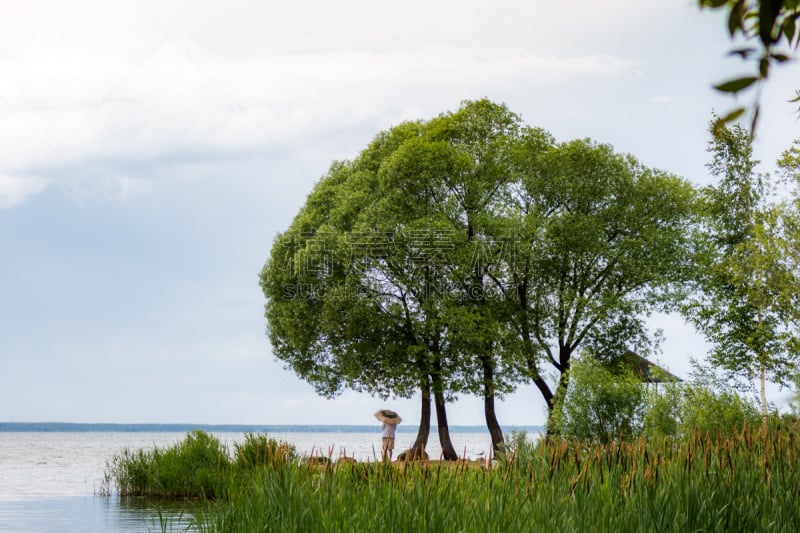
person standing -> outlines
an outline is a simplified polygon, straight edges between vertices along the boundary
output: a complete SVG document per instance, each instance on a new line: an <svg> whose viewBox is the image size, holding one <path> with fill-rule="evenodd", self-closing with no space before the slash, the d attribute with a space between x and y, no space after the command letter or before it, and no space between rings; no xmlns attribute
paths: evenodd
<svg viewBox="0 0 800 533"><path fill-rule="evenodd" d="M387 461L391 461L393 449L394 449L395 435L397 426L402 420L396 412L388 409L383 409L375 412L375 417L382 422L381 430L382 432L382 460Z"/></svg>

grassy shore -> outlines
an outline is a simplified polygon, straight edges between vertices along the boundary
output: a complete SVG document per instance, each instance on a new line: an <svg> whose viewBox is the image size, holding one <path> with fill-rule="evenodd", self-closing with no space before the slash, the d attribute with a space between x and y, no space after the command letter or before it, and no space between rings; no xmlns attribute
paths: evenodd
<svg viewBox="0 0 800 533"><path fill-rule="evenodd" d="M551 441L518 450L507 459L481 469L472 464L417 463L405 465L377 463L308 465L263 436L251 436L249 448L259 460L241 461L242 450L206 466L217 468L213 493L200 491L207 502L195 513L194 527L200 531L595 531L797 531L800 527L800 505L796 504L800 488L800 440L797 426L768 429L747 429L727 435L691 435L683 439L640 440L602 445L572 441ZM126 471L121 465L127 460L121 456L114 461L117 475ZM117 478L117 486L131 486ZM209 472L195 465L196 472Z"/></svg>

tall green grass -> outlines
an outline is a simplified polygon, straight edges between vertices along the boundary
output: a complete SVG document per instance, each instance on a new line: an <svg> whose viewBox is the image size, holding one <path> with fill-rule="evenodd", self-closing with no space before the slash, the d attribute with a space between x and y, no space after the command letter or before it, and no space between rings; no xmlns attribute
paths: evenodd
<svg viewBox="0 0 800 533"><path fill-rule="evenodd" d="M216 502L195 515L195 527L201 531L552 531L797 531L800 527L800 505L796 504L800 485L800 442L797 425L788 430L744 430L731 435L703 435L695 433L682 440L611 442L605 445L566 441L544 442L525 453L513 456L491 469L481 469L468 464L419 463L415 465L364 464L311 467L289 462L276 469L262 469L250 476L237 478L225 499Z"/></svg>
<svg viewBox="0 0 800 533"><path fill-rule="evenodd" d="M150 450L135 450L126 449L113 457L106 467L106 493L116 492L121 496L141 496L167 498L187 498L196 497L217 498L227 490L231 468L231 462L228 451L219 440L201 431L195 431L187 434L185 440L165 449L157 448Z"/></svg>
<svg viewBox="0 0 800 533"><path fill-rule="evenodd" d="M216 439L200 432L189 434L184 442L164 450L125 452L112 460L111 469L121 494L170 497L203 496L205 503L192 508L192 528L204 532L299 531L578 531L639 532L662 531L800 531L800 467L800 433L797 423L785 423L764 428L709 434L694 432L683 438L644 439L599 444L586 441L550 440L530 446L521 441L505 459L482 467L470 462L358 463L311 464L299 461L290 446L259 435L248 435L231 456Z"/></svg>
<svg viewBox="0 0 800 533"><path fill-rule="evenodd" d="M233 458L228 449L216 438L202 431L195 431L187 434L184 440L169 447L150 450L135 450L125 449L108 462L106 468L104 494L116 493L122 496L139 496L159 498L197 498L216 499L224 496L237 477L259 468L267 467L276 468L297 458L295 448L288 443L280 442L260 434L246 434L243 442L234 444Z"/></svg>

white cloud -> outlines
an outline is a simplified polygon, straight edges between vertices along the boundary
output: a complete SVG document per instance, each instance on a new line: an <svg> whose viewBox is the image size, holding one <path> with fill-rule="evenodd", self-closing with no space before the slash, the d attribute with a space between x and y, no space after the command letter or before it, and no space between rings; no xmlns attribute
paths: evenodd
<svg viewBox="0 0 800 533"><path fill-rule="evenodd" d="M193 51L188 59L181 49L168 45L143 65L128 64L123 67L102 57L62 64L63 74L54 77L52 57L32 59L23 70L0 66L0 73L8 82L3 96L11 108L0 114L18 129L26 127L38 136L39 150L9 150L15 156L1 156L0 166L23 165L46 154L62 163L94 158L151 159L171 153L204 152L213 157L220 152L261 150L266 146L283 143L304 134L342 129L342 115L329 113L337 104L356 96L362 105L345 110L351 124L385 111L388 102L409 100L403 96L423 91L433 95L451 93L454 87L471 88L477 96L492 88L513 84L553 85L580 78L616 79L638 75L636 62L606 55L567 56L539 55L516 48L491 49L476 55L467 50L445 46L408 48L375 56L363 50L305 53L287 53L229 61L209 50ZM114 71L114 76L97 74Z"/></svg>
<svg viewBox="0 0 800 533"><path fill-rule="evenodd" d="M47 182L43 180L35 178L24 178L0 174L0 209L10 208L23 202L29 197L40 192L46 188Z"/></svg>
<svg viewBox="0 0 800 533"><path fill-rule="evenodd" d="M69 5L50 0L10 7L0 24L0 134L6 144L0 156L0 174L32 174L32 169L71 167L79 175L85 162L101 160L113 164L180 158L207 160L250 154L290 144L310 134L338 139L342 132L368 122L384 124L453 107L462 98L479 97L507 87L550 86L579 78L623 79L637 75L637 63L593 46L589 55L563 39L563 27L570 27L582 40L591 39L591 28L601 23L608 33L621 22L617 14L639 9L633 0L618 0L599 7L588 1L579 10L556 7L550 4L504 1L494 10L475 0L462 3L422 0L392 1L344 0L330 5L310 0L279 4L235 0L221 4L181 0L166 4L147 0L119 3L77 0Z"/></svg>
<svg viewBox="0 0 800 533"><path fill-rule="evenodd" d="M79 200L90 199L102 201L125 201L132 197L150 192L153 188L153 181L127 176L112 176L102 175L71 180L65 184L69 192Z"/></svg>

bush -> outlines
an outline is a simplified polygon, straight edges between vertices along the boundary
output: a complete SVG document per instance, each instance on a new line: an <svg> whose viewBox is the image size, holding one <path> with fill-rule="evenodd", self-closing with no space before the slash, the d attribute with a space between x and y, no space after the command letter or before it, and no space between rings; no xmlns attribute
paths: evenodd
<svg viewBox="0 0 800 533"><path fill-rule="evenodd" d="M685 437L694 432L705 434L730 434L740 428L759 425L760 417L758 407L731 387L702 373L695 375L693 382L646 385L633 373L619 368L612 369L595 359L586 357L574 363L570 370L568 390L557 403L549 423L551 431L564 437L591 440L607 443L617 438L629 439L641 435L651 438L672 437Z"/></svg>
<svg viewBox="0 0 800 533"><path fill-rule="evenodd" d="M149 451L139 450L135 452L126 449L119 455L115 455L107 468L106 477L107 483L116 485L119 494L125 496L186 497L199 497L216 498L223 492L231 465L227 450L218 439L202 431L195 431L187 434L185 440L165 449L156 448Z"/></svg>
<svg viewBox="0 0 800 533"><path fill-rule="evenodd" d="M236 466L243 469L259 467L267 467L280 465L297 458L296 450L294 446L286 442L279 442L262 434L258 434L246 433L244 442L234 444Z"/></svg>
<svg viewBox="0 0 800 533"><path fill-rule="evenodd" d="M692 431L697 431L703 434L729 434L738 429L750 426L754 427L759 425L761 418L760 412L756 406L734 391L730 390L717 391L707 386L694 384L686 387L684 391L682 400L680 426L682 434L686 434Z"/></svg>
<svg viewBox="0 0 800 533"><path fill-rule="evenodd" d="M655 385L652 389L648 388L645 397L644 435L653 438L679 436L681 429L680 423L683 404L684 389L685 385L673 383Z"/></svg>
<svg viewBox="0 0 800 533"><path fill-rule="evenodd" d="M514 456L521 456L531 454L536 445L535 442L528 439L526 431L513 431L505 437L505 446L504 448L507 453Z"/></svg>
<svg viewBox="0 0 800 533"><path fill-rule="evenodd" d="M580 439L596 440L602 442L608 442L618 437L631 438L641 433L644 410L644 391L641 380L631 372L621 370L614 373L595 359L588 357L574 363L569 372L569 387L560 404L556 406L552 429L563 436Z"/></svg>

